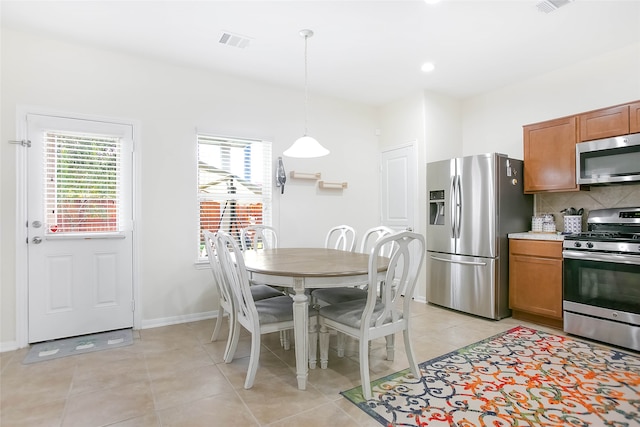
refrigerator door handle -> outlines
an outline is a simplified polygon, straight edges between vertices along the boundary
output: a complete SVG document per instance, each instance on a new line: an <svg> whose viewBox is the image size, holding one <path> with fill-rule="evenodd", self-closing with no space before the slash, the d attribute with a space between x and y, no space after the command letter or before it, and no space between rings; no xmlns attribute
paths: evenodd
<svg viewBox="0 0 640 427"><path fill-rule="evenodd" d="M459 261L447 259L431 255L430 257L435 260L440 261L451 263L461 264L465 265L484 266L488 265L487 264L486 262L482 262L464 261Z"/></svg>
<svg viewBox="0 0 640 427"><path fill-rule="evenodd" d="M451 181L450 200L450 205L451 207L450 212L451 234L452 238L456 238L456 214L457 212L455 208L456 200L456 185L458 176L456 174Z"/></svg>
<svg viewBox="0 0 640 427"><path fill-rule="evenodd" d="M456 238L460 238L461 221L462 215L462 204L461 183L461 179L460 175L457 175L456 187L456 212L457 210L456 217Z"/></svg>

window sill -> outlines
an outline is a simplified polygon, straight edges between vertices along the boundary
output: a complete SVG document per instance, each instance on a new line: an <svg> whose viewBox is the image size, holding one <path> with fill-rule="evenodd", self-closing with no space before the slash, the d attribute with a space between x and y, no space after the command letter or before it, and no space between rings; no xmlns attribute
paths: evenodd
<svg viewBox="0 0 640 427"><path fill-rule="evenodd" d="M199 270L203 269L206 269L210 268L208 261L204 260L199 260L194 263L194 265L195 269Z"/></svg>

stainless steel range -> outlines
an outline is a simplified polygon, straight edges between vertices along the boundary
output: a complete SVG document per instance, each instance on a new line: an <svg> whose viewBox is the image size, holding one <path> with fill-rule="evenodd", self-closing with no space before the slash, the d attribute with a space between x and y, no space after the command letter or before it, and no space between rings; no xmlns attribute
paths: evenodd
<svg viewBox="0 0 640 427"><path fill-rule="evenodd" d="M640 352L640 207L593 210L589 213L587 221L587 232L565 236L563 244L563 293L564 331L573 334L635 350Z"/></svg>

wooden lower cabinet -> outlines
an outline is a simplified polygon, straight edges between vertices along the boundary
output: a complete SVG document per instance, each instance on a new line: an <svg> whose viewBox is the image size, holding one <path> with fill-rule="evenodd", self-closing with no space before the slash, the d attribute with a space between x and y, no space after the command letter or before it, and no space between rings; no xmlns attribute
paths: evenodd
<svg viewBox="0 0 640 427"><path fill-rule="evenodd" d="M515 239L509 239L509 305L514 318L557 328L562 329L562 241Z"/></svg>

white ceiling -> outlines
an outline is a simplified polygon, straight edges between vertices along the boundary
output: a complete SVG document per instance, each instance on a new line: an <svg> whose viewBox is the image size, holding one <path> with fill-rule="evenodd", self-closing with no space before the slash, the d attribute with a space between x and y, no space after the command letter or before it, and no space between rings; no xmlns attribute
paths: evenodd
<svg viewBox="0 0 640 427"><path fill-rule="evenodd" d="M35 32L47 36L182 64L241 75L277 84L302 88L304 83L304 40L297 32L307 27L316 33L308 42L309 92L326 94L374 105L380 105L423 89L463 98L521 81L640 41L640 0L577 0L548 14L537 10L538 0L447 0L432 6L421 0L324 0L254 1L238 0L110 1L1 0L2 27ZM220 44L219 39L224 31L251 38L249 46L243 49ZM430 74L421 73L420 66L424 61L433 61L437 68Z"/></svg>

